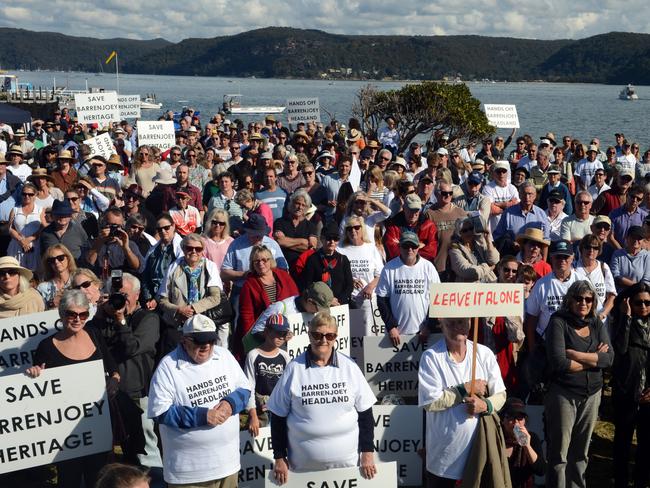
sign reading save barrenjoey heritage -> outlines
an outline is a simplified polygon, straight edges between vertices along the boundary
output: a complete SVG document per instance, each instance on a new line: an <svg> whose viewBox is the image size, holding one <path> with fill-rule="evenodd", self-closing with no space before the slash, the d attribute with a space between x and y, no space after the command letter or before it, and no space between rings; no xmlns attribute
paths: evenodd
<svg viewBox="0 0 650 488"><path fill-rule="evenodd" d="M97 123L103 126L110 124L111 122L120 120L120 111L117 92L98 92L96 93L83 93L74 95L75 101L75 107L79 124L86 124Z"/></svg>
<svg viewBox="0 0 650 488"><path fill-rule="evenodd" d="M166 151L175 145L176 141L173 121L147 121L137 120L137 129L138 143L140 146L145 145L154 146L158 148L162 151Z"/></svg>
<svg viewBox="0 0 650 488"><path fill-rule="evenodd" d="M57 309L43 312L8 318L0 320L0 376L4 376L23 372L32 365L33 355L39 343L48 336L58 331L61 327L61 321Z"/></svg>
<svg viewBox="0 0 650 488"><path fill-rule="evenodd" d="M112 450L112 433L108 401L106 392L103 362L100 360L55 368L45 368L37 379L20 373L0 378L0 434L2 441L0 445L0 474Z"/></svg>

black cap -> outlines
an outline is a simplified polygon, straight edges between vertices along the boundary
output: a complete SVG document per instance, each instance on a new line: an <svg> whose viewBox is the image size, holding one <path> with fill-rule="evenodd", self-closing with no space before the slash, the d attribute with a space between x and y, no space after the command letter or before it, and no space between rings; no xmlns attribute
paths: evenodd
<svg viewBox="0 0 650 488"><path fill-rule="evenodd" d="M645 238L645 232L644 232L642 227L640 226L631 226L628 230L626 234L626 237L630 237L636 240L641 240Z"/></svg>
<svg viewBox="0 0 650 488"><path fill-rule="evenodd" d="M567 256L573 256L574 252L571 243L567 240L560 240L551 243L550 250L550 256L562 255Z"/></svg>
<svg viewBox="0 0 650 488"><path fill-rule="evenodd" d="M526 407L524 403L521 399L515 397L511 397L507 399L505 404L501 412L503 416L515 417L519 415L523 415L528 416L526 411Z"/></svg>
<svg viewBox="0 0 650 488"><path fill-rule="evenodd" d="M547 199L549 200L553 199L558 200L564 200L564 195L558 189L554 189L549 192Z"/></svg>
<svg viewBox="0 0 650 488"><path fill-rule="evenodd" d="M330 221L322 227L321 233L321 237L328 239L335 238L337 241L340 240L339 226L334 221Z"/></svg>

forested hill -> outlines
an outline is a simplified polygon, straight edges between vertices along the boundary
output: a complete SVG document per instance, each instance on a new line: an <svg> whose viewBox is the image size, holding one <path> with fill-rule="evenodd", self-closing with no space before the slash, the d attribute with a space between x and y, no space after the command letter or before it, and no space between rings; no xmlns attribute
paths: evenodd
<svg viewBox="0 0 650 488"><path fill-rule="evenodd" d="M269 27L235 35L201 39L187 39L175 44L161 39L147 41L79 38L56 33L32 32L20 29L0 28L0 67L7 68L96 71L113 49L119 51L121 71L130 73L215 76L380 79L437 79L459 77L464 80L485 79L516 81L535 80L624 84L629 83L650 84L650 35L614 32L579 40L555 40L551 41L473 36L361 36L337 35L315 30Z"/></svg>

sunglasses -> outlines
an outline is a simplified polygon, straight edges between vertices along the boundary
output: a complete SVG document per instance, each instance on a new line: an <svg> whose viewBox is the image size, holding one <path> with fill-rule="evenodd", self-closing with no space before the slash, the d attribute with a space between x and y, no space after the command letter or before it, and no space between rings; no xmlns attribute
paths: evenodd
<svg viewBox="0 0 650 488"><path fill-rule="evenodd" d="M590 296L578 296L574 297L575 302L578 303L592 304L594 300L594 298Z"/></svg>
<svg viewBox="0 0 650 488"><path fill-rule="evenodd" d="M631 200L636 201L641 201L643 200L643 196L630 196Z"/></svg>
<svg viewBox="0 0 650 488"><path fill-rule="evenodd" d="M269 329L272 333L282 338L286 338L288 336L289 332L290 331L278 331L273 329Z"/></svg>
<svg viewBox="0 0 650 488"><path fill-rule="evenodd" d="M190 340L195 346L199 347L207 345L214 345L216 342L217 341L213 339L213 340L202 341L194 338L190 338Z"/></svg>
<svg viewBox="0 0 650 488"><path fill-rule="evenodd" d="M354 225L346 227L346 230L350 231L351 230L355 230L357 231L361 229L361 225Z"/></svg>
<svg viewBox="0 0 650 488"><path fill-rule="evenodd" d="M605 230L609 231L611 227L610 225L606 224L600 224L596 226L596 229L601 230Z"/></svg>
<svg viewBox="0 0 650 488"><path fill-rule="evenodd" d="M24 197L34 197L35 195L35 193L29 193L23 192L22 195Z"/></svg>
<svg viewBox="0 0 650 488"><path fill-rule="evenodd" d="M453 195L453 191L440 191L440 195L444 197L448 197Z"/></svg>
<svg viewBox="0 0 650 488"><path fill-rule="evenodd" d="M640 306L650 307L650 300L642 300L638 299L640 300L635 300L631 303L633 303L633 305Z"/></svg>
<svg viewBox="0 0 650 488"><path fill-rule="evenodd" d="M518 271L518 269L516 268L503 267L502 269L504 273L512 274L516 274Z"/></svg>
<svg viewBox="0 0 650 488"><path fill-rule="evenodd" d="M64 314L66 318L73 320L74 320L78 319L83 321L88 319L90 315L88 311L86 311L79 313L70 310L66 310Z"/></svg>
<svg viewBox="0 0 650 488"><path fill-rule="evenodd" d="M82 289L87 289L88 287L92 285L92 281L89 280L81 283L77 285L72 286L72 289L78 290L84 288Z"/></svg>
<svg viewBox="0 0 650 488"><path fill-rule="evenodd" d="M15 276L19 274L18 270L12 269L3 269L1 270L0 271L0 276L6 276L4 275Z"/></svg>
<svg viewBox="0 0 650 488"><path fill-rule="evenodd" d="M468 233L473 231L473 227L464 227L466 228L462 228L460 232L463 233Z"/></svg>
<svg viewBox="0 0 650 488"><path fill-rule="evenodd" d="M579 205L587 205L591 204L591 201L586 201L582 200L580 201L576 201L576 204Z"/></svg>
<svg viewBox="0 0 650 488"><path fill-rule="evenodd" d="M507 172L507 170L502 168L498 169L497 169L494 171L498 174L508 173Z"/></svg>
<svg viewBox="0 0 650 488"><path fill-rule="evenodd" d="M316 341L320 341L324 338L328 341L334 341L337 337L337 333L327 333L313 332L309 332L309 335Z"/></svg>
<svg viewBox="0 0 650 488"><path fill-rule="evenodd" d="M170 225L166 225L157 227L157 230L160 231L168 231L172 226L172 224L168 224Z"/></svg>
<svg viewBox="0 0 650 488"><path fill-rule="evenodd" d="M559 204L561 201L562 200L554 199L549 199L549 202L553 204Z"/></svg>
<svg viewBox="0 0 650 488"><path fill-rule="evenodd" d="M139 232L144 231L144 227L142 226L137 225L133 225L129 227L131 228L130 229L134 231Z"/></svg>
<svg viewBox="0 0 650 488"><path fill-rule="evenodd" d="M406 249L415 250L419 247L414 244L410 243L405 243L400 246L401 248Z"/></svg>
<svg viewBox="0 0 650 488"><path fill-rule="evenodd" d="M62 255L52 256L47 258L47 262L50 264L52 264L56 262L56 261L60 262L64 262L67 258L68 257L64 254L60 254Z"/></svg>
<svg viewBox="0 0 650 488"><path fill-rule="evenodd" d="M601 249L597 246L585 246L581 249L588 251L586 250L598 251Z"/></svg>
<svg viewBox="0 0 650 488"><path fill-rule="evenodd" d="M340 239L341 238L337 235L331 234L324 236L325 241L339 241Z"/></svg>
<svg viewBox="0 0 650 488"><path fill-rule="evenodd" d="M305 176L310 176L314 174L314 171L304 171L301 173Z"/></svg>
<svg viewBox="0 0 650 488"><path fill-rule="evenodd" d="M256 264L267 264L265 263L269 262L269 258L260 258L253 260L253 263Z"/></svg>
<svg viewBox="0 0 650 488"><path fill-rule="evenodd" d="M215 220L211 220L211 224L214 226L225 226L226 224L226 223L221 221Z"/></svg>
<svg viewBox="0 0 650 488"><path fill-rule="evenodd" d="M189 253L190 252L194 252L199 253L203 251L203 247L201 246L189 246L189 245L184 247L184 250Z"/></svg>
<svg viewBox="0 0 650 488"><path fill-rule="evenodd" d="M71 202L75 202L79 200L79 197L68 197L67 200Z"/></svg>

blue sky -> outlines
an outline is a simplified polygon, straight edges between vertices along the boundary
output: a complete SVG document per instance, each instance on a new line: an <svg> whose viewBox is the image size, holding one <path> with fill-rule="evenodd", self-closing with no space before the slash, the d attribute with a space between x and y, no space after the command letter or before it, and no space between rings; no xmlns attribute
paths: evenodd
<svg viewBox="0 0 650 488"><path fill-rule="evenodd" d="M164 38L175 42L190 37L206 38L237 33L270 25L318 29L333 33L358 34L454 35L467 34L543 39L581 38L612 31L650 33L650 16L646 14L646 1L578 0L441 0L434 2L423 0L249 0L242 2L227 0L101 0L49 0L45 6L41 0L23 0L0 5L0 25L42 31L53 31L73 35L104 38L121 37L136 39Z"/></svg>

